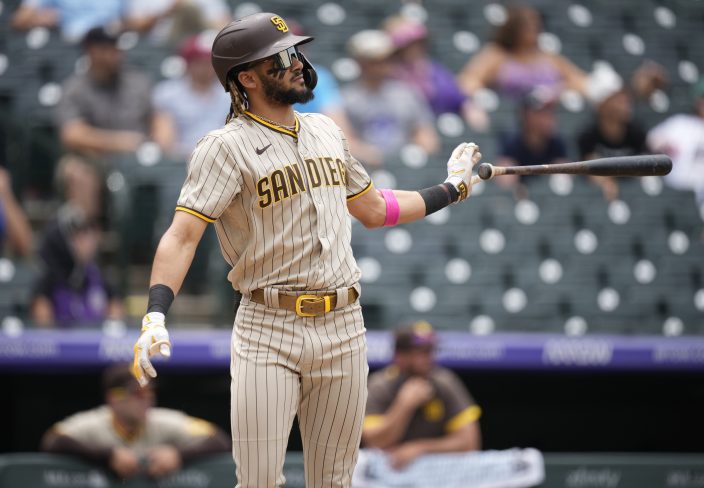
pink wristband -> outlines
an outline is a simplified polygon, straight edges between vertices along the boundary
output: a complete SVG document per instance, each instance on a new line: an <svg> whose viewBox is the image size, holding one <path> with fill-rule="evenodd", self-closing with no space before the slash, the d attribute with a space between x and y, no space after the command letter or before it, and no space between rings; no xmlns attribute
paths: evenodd
<svg viewBox="0 0 704 488"><path fill-rule="evenodd" d="M386 215L385 219L384 226L393 226L397 225L400 217L400 209L397 198L395 196L393 190L387 189L379 189L386 203Z"/></svg>

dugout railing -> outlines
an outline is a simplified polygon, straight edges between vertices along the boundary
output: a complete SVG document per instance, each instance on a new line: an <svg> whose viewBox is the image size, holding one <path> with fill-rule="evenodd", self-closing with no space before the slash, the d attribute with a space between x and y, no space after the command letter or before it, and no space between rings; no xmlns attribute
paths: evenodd
<svg viewBox="0 0 704 488"><path fill-rule="evenodd" d="M69 457L35 453L18 453L0 455L0 488L58 488L110 488L114 487L131 488L203 488L235 486L235 469L232 459L226 454L191 463L173 476L157 481L144 477L138 477L128 481L119 480L103 470ZM546 481L539 488L558 488L603 486L627 488L699 487L704 480L704 454L678 454L574 453L570 454L545 454ZM303 472L303 458L301 453L294 452L287 455L284 471L287 480L286 487L296 488L305 486Z"/></svg>

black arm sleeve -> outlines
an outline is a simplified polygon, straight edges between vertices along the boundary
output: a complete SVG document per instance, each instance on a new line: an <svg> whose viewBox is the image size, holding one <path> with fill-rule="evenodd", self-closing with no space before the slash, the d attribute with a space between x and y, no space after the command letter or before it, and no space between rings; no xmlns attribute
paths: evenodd
<svg viewBox="0 0 704 488"><path fill-rule="evenodd" d="M149 296L147 313L155 312L159 312L166 315L175 297L173 290L168 286L161 284L156 284L149 289Z"/></svg>
<svg viewBox="0 0 704 488"><path fill-rule="evenodd" d="M418 191L425 203L426 209L425 216L429 215L457 201L460 195L457 189L451 183L442 183L444 184L437 185L427 188Z"/></svg>

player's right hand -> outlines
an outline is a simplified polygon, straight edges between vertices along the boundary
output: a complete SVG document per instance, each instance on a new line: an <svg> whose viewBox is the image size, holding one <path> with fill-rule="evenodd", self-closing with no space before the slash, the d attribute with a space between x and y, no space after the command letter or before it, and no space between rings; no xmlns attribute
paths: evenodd
<svg viewBox="0 0 704 488"><path fill-rule="evenodd" d="M412 377L404 382L399 391L398 396L400 401L409 408L413 409L417 408L431 400L434 396L435 392L434 388L428 380L420 377Z"/></svg>
<svg viewBox="0 0 704 488"><path fill-rule="evenodd" d="M134 357L132 369L132 373L142 387L149 383L149 377L154 378L158 375L150 360L153 355L158 354L166 358L170 357L171 353L171 346L168 332L165 326L165 318L164 314L157 312L152 312L145 315L142 322L141 334L134 347Z"/></svg>
<svg viewBox="0 0 704 488"><path fill-rule="evenodd" d="M448 178L444 181L453 185L458 191L460 195L458 201L460 201L470 196L472 187L471 182L473 167L480 161L482 156L479 150L479 146L474 143L460 143L453 151L447 163Z"/></svg>

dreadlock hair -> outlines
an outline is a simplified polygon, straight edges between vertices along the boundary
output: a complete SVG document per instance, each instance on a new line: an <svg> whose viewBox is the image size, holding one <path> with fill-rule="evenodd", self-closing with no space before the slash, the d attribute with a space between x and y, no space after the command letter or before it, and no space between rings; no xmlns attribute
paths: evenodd
<svg viewBox="0 0 704 488"><path fill-rule="evenodd" d="M237 79L239 72L247 68L241 68L239 69L233 69L229 74L228 72L227 81L228 91L230 95L231 101L230 109L226 119L226 124L232 120L244 114L245 111L248 107L248 102L246 94L243 88Z"/></svg>

